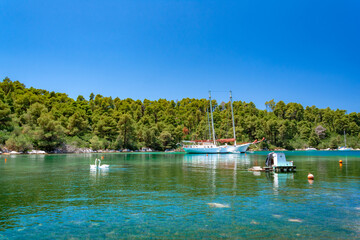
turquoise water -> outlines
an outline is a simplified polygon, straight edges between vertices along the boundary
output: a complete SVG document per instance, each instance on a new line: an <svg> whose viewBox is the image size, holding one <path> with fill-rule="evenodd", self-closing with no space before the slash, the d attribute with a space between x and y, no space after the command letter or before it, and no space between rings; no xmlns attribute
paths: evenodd
<svg viewBox="0 0 360 240"><path fill-rule="evenodd" d="M244 238L255 239L306 239L310 238L323 239L360 239L360 152L322 152L286 152L287 159L297 166L297 173L264 173L246 171L254 165L264 165L266 151L250 154L219 155L153 154L106 154L102 164L110 164L109 170L91 171L89 165L94 163L94 158L102 156L97 154L81 155L10 156L0 156L0 239L122 239L126 238L139 239L240 239ZM310 171L316 177L312 183L308 181L307 176ZM344 161L341 166L339 160Z"/></svg>

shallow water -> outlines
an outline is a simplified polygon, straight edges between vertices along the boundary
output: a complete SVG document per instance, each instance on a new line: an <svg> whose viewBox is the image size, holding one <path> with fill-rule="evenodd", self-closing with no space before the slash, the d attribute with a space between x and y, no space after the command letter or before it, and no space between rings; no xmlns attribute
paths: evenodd
<svg viewBox="0 0 360 240"><path fill-rule="evenodd" d="M102 164L110 164L109 170L90 171L89 165L94 163L94 159L101 156L96 154L29 156L5 156L0 157L0 239L29 239L33 238L46 239L118 239L122 238L191 239L197 238L220 239L262 238L267 239L311 238L330 239L360 239L360 152L318 152L286 152L287 159L297 166L297 173L264 173L246 171L252 166L264 164L266 152L260 152L252 154L214 155L166 154L106 154ZM309 172L315 175L315 179L312 183L306 179ZM340 158L344 164L339 164Z"/></svg>

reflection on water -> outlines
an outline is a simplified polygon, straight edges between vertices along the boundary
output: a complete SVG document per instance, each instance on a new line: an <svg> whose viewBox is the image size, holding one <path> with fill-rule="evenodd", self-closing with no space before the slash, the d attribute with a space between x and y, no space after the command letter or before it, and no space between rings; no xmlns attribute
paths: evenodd
<svg viewBox="0 0 360 240"><path fill-rule="evenodd" d="M189 154L185 154L184 157L184 165L196 167L215 168L228 169L232 169L236 170L238 165L239 166L244 166L249 164L250 162L250 158L248 155L244 154Z"/></svg>
<svg viewBox="0 0 360 240"><path fill-rule="evenodd" d="M91 181L92 179L95 183L96 182L102 177L108 176L109 172L109 169L90 169L90 173Z"/></svg>
<svg viewBox="0 0 360 240"><path fill-rule="evenodd" d="M0 239L24 239L41 238L54 239L142 238L211 239L226 238L235 239L248 238L252 239L261 238L271 239L310 238L355 239L359 237L360 195L359 183L360 169L359 165L360 157L323 155L314 156L289 154L286 160L295 162L297 172L289 173L251 172L247 169L255 165L264 166L266 154L227 154L223 155L159 154L106 154L103 163L110 164L111 168L90 171L89 164L101 156L96 154L70 155L16 156L0 160ZM314 173L315 179L310 185L307 178L308 172ZM339 159L343 160L343 166L339 165Z"/></svg>
<svg viewBox="0 0 360 240"><path fill-rule="evenodd" d="M222 170L232 170L232 173L226 175L228 176L232 175L232 185L233 194L231 195L236 195L237 189L237 172L239 171L238 167L244 167L250 163L250 158L245 154L185 154L183 159L183 165L188 168L190 167L194 169L198 168L202 168L209 169L208 174L210 174L211 180L211 192L213 196L216 196L216 191L217 175L217 171Z"/></svg>
<svg viewBox="0 0 360 240"><path fill-rule="evenodd" d="M276 193L279 188L287 186L288 183L294 180L294 173L272 173L273 177L274 185L274 190Z"/></svg>

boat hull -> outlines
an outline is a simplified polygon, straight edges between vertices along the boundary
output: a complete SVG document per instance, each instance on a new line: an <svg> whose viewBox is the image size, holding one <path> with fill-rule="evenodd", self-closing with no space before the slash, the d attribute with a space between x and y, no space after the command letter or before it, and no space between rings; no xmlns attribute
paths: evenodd
<svg viewBox="0 0 360 240"><path fill-rule="evenodd" d="M342 147L337 149L339 150L337 151L351 151L354 149L350 148Z"/></svg>
<svg viewBox="0 0 360 240"><path fill-rule="evenodd" d="M245 153L250 145L252 144L250 143L246 143L248 144L243 144L234 146L230 146L228 147L230 152L233 153Z"/></svg>
<svg viewBox="0 0 360 240"><path fill-rule="evenodd" d="M216 147L212 148L200 147L184 147L183 149L186 153L197 154L215 154L232 153L229 151L229 147Z"/></svg>
<svg viewBox="0 0 360 240"><path fill-rule="evenodd" d="M251 143L246 143L248 144L234 145L235 146L229 145L217 147L204 147L200 146L192 147L183 147L183 148L186 153L199 154L210 154L229 153L242 153L246 152Z"/></svg>

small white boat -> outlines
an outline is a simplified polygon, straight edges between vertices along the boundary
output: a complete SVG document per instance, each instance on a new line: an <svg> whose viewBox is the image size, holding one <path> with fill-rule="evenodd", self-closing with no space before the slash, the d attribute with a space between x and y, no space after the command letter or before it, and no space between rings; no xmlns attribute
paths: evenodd
<svg viewBox="0 0 360 240"><path fill-rule="evenodd" d="M304 150L308 151L317 151L317 149L315 148L309 147Z"/></svg>
<svg viewBox="0 0 360 240"><path fill-rule="evenodd" d="M22 154L20 152L12 151L8 154Z"/></svg>
<svg viewBox="0 0 360 240"><path fill-rule="evenodd" d="M345 146L341 147L340 148L339 146L338 151L352 151L353 149L354 148L349 148Z"/></svg>
<svg viewBox="0 0 360 240"><path fill-rule="evenodd" d="M352 151L353 149L354 148L350 148L346 146L346 133L344 129L344 140L345 146L339 147L338 150L341 151Z"/></svg>
<svg viewBox="0 0 360 240"><path fill-rule="evenodd" d="M29 151L28 154L46 154L46 152L41 150L31 150L33 151Z"/></svg>

